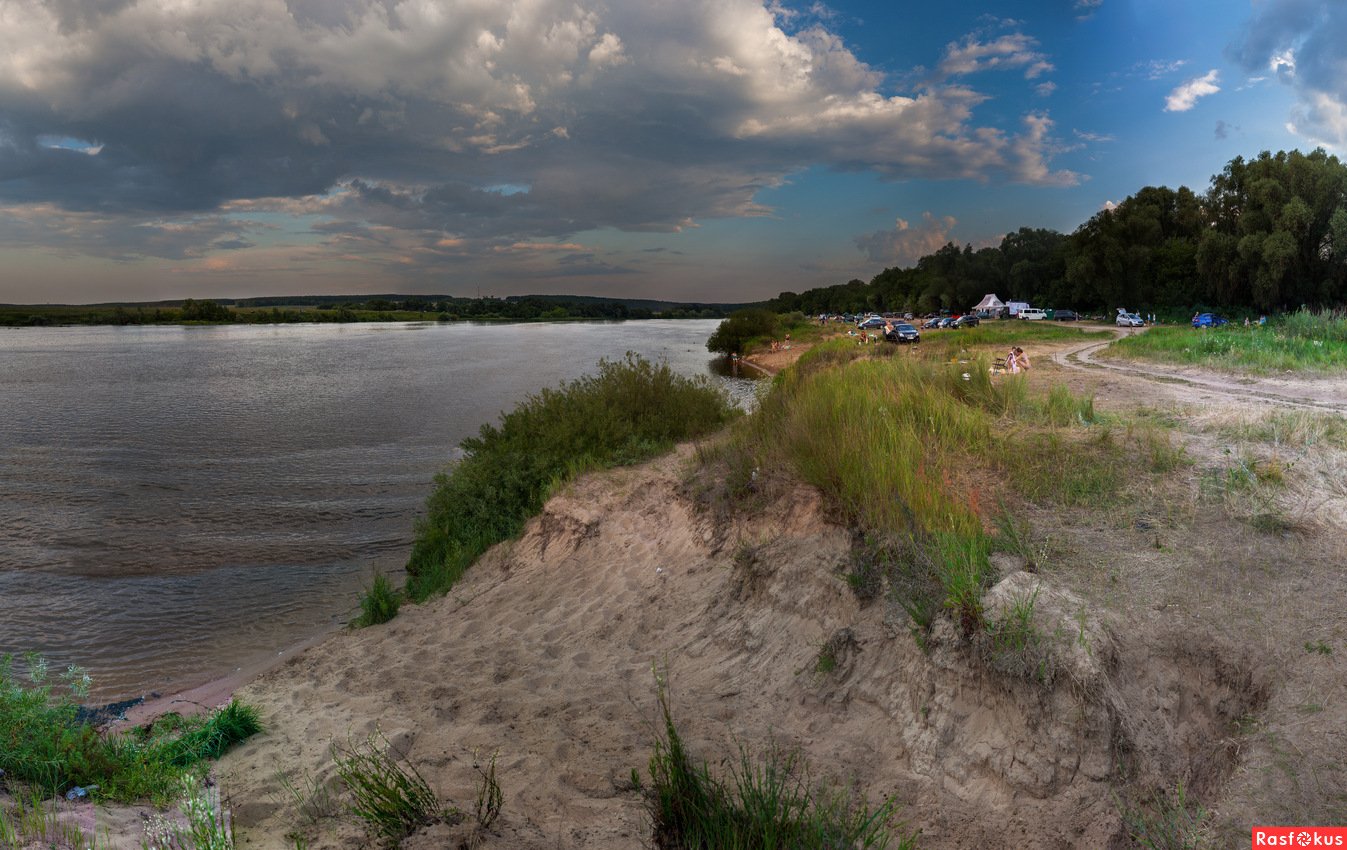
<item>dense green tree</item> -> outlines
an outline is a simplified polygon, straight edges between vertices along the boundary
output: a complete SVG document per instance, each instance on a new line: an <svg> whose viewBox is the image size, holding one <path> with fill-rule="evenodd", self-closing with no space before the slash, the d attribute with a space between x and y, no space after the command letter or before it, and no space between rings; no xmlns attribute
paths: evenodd
<svg viewBox="0 0 1347 850"><path fill-rule="evenodd" d="M708 340L707 347L709 351L726 354L742 354L747 342L752 339L774 336L778 327L778 315L769 309L759 308L746 308L733 313L721 323Z"/></svg>
<svg viewBox="0 0 1347 850"><path fill-rule="evenodd" d="M1347 167L1319 148L1307 155L1297 151L1261 154L1251 162L1237 156L1212 181L1206 199L1208 229L1200 239L1197 264L1212 302L1231 304L1250 304L1261 310L1342 303L1347 291Z"/></svg>

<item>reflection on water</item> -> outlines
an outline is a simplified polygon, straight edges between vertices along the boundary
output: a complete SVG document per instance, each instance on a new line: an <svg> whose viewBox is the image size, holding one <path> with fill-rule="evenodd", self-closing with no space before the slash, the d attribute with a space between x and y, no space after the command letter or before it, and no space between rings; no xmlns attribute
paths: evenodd
<svg viewBox="0 0 1347 850"><path fill-rule="evenodd" d="M36 649L56 664L81 663L92 669L100 698L129 696L214 676L345 621L373 569L396 573L404 562L413 524L434 473L453 460L456 444L530 393L593 370L599 358L620 358L628 351L663 360L684 374L709 374L705 341L715 321L644 322L501 325L434 324L27 329L0 331L0 493L0 652ZM717 378L742 404L752 397L751 381Z"/></svg>

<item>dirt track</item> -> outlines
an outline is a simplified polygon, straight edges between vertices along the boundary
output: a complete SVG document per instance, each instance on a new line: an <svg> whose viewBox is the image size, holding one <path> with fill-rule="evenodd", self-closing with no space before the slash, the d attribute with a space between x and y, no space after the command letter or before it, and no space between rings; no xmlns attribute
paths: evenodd
<svg viewBox="0 0 1347 850"><path fill-rule="evenodd" d="M1106 370L1112 373L1189 389L1193 392L1186 400L1193 402L1207 402L1213 394L1244 400L1345 415L1347 410L1347 380L1340 378L1301 378L1265 377L1258 379L1229 375L1207 370L1130 360L1117 360L1095 356L1117 339L1144 331L1140 329L1113 328L1113 337L1105 341L1081 342L1051 353L1051 359L1064 368L1080 370Z"/></svg>

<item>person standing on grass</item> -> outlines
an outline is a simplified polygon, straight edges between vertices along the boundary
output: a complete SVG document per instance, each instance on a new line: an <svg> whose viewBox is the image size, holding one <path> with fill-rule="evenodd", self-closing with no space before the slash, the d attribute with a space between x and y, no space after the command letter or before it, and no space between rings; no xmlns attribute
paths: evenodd
<svg viewBox="0 0 1347 850"><path fill-rule="evenodd" d="M1018 374L1020 371L1020 366L1017 354L1018 348L1012 347L1005 359L1005 365L1006 371L1012 374Z"/></svg>

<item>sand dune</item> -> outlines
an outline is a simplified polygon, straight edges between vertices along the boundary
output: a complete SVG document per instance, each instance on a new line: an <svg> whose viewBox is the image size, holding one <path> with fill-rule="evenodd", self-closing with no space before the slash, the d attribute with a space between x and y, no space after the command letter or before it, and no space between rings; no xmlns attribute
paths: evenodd
<svg viewBox="0 0 1347 850"><path fill-rule="evenodd" d="M380 731L419 768L436 790L462 807L471 805L480 760L497 751L505 810L487 844L504 847L632 848L648 845L649 826L641 795L630 783L633 767L644 775L655 732L654 666L667 667L676 717L693 751L713 763L736 756L738 742L759 750L770 741L804 750L817 779L856 784L874 801L892 793L910 804L905 815L924 831L924 847L979 847L1026 841L1042 847L1106 846L1120 826L1113 787L1121 740L1134 770L1159 782L1192 773L1193 758L1210 756L1207 740L1252 699L1246 678L1199 658L1132 659L1114 652L1106 623L1080 600L1039 606L1040 616L1089 620L1090 664L1049 687L986 669L951 628L938 629L928 653L916 646L900 612L860 605L841 576L850 558L851 534L825 521L816 492L794 485L753 522L698 515L682 486L691 451L687 448L645 466L584 477L552 500L519 540L492 549L447 599L409 609L385 626L334 636L246 686L239 695L260 708L268 731L225 758L219 769L245 848L289 848L295 832L312 848L367 847L368 838L346 818L306 819L282 789L277 772L335 785L328 747ZM434 825L408 839L407 847L451 847L462 831ZM826 675L814 672L820 649L831 637L837 666ZM1183 718L1145 720L1174 698L1186 700Z"/></svg>

